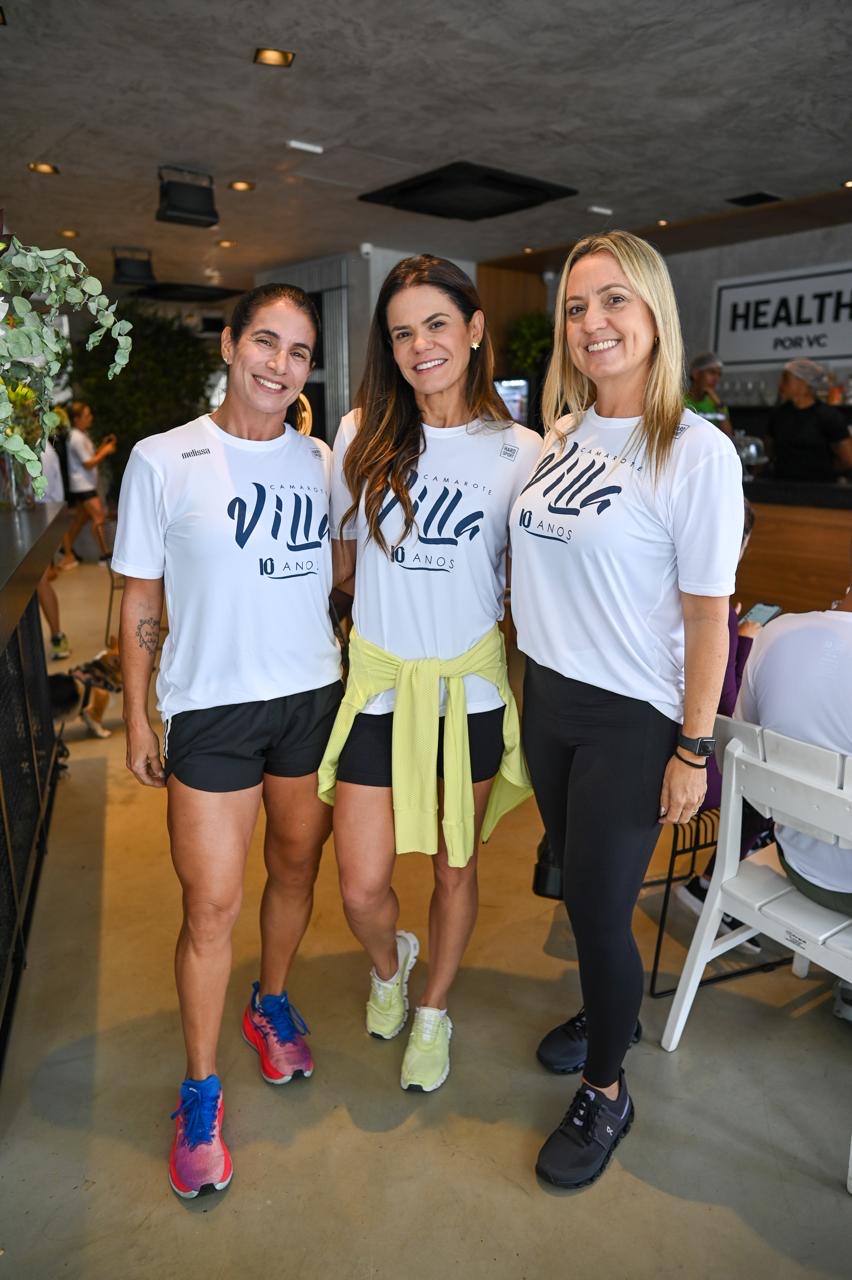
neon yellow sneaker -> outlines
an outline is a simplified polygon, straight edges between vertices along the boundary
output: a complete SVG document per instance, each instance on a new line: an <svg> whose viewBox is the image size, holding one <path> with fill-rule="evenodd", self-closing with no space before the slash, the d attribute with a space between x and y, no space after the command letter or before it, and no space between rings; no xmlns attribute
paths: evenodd
<svg viewBox="0 0 852 1280"><path fill-rule="evenodd" d="M380 979L375 970L371 970L371 989L366 1008L366 1030L373 1036L387 1040L394 1038L403 1028L407 1020L409 1005L407 990L409 977L419 953L419 942L415 935L406 931L398 931L396 935L399 967L395 976L387 981Z"/></svg>
<svg viewBox="0 0 852 1280"><path fill-rule="evenodd" d="M430 1092L439 1088L446 1080L450 1072L449 1045L453 1030L453 1024L446 1011L428 1007L417 1007L403 1062L401 1076L401 1088L408 1090Z"/></svg>

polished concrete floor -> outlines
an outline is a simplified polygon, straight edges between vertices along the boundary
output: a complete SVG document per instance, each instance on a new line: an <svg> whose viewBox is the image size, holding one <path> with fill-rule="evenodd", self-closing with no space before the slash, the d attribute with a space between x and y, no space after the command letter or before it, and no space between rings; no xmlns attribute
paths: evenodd
<svg viewBox="0 0 852 1280"><path fill-rule="evenodd" d="M540 1069L533 1053L540 1034L579 1005L575 953L561 907L531 895L529 883L539 824L531 803L507 819L482 856L482 904L478 927L453 997L452 1075L434 1095L407 1095L397 1083L405 1037L387 1044L368 1038L362 1027L368 968L341 915L331 847L321 870L313 921L292 975L291 996L310 1022L317 1068L313 1079L278 1089L265 1085L238 1031L241 1011L257 969L256 913L262 881L258 842L253 850L222 1039L220 1069L226 1085L226 1130L237 1170L228 1192L185 1204L167 1187L166 1158L182 1055L171 969L180 906L164 835L165 796L139 787L125 770L117 699L106 714L115 736L102 743L69 726L70 770L61 783L0 1093L0 1275L22 1280L220 1280L253 1275L320 1280L449 1280L535 1280L539 1277L593 1276L604 1280L847 1277L852 1273L852 1201L844 1187L852 1118L852 1027L832 1017L827 974L799 982L785 969L702 991L677 1054L664 1054L658 1044L670 1002L645 999L645 1037L627 1059L638 1119L603 1179L584 1193L554 1193L538 1183L532 1169L540 1143L561 1116L574 1088ZM106 571L88 565L59 578L64 623L79 661L100 648L107 593ZM422 857L406 856L397 868L404 924L424 937L430 868ZM637 936L649 967L661 891L646 890L636 914ZM664 954L665 972L678 972L693 922L675 907Z"/></svg>

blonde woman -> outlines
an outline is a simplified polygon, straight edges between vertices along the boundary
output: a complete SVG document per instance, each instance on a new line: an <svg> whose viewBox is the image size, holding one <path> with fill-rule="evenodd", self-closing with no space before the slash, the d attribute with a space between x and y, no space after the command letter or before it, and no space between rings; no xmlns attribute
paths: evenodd
<svg viewBox="0 0 852 1280"><path fill-rule="evenodd" d="M563 1121L544 1145L537 1162L538 1175L559 1186L580 1187L599 1177L634 1116L621 1062L637 1034L644 973L631 928L633 907L662 824L688 822L701 804L728 647L727 619L742 533L743 503L740 466L731 440L683 405L683 349L675 299L664 261L649 244L627 233L616 231L580 240L565 263L557 296L554 352L543 393L547 435L537 467L512 510L513 610L520 648L527 654L523 738L533 784L552 848L562 852L564 897L577 945L584 1009L544 1037L537 1054L554 1073L583 1072L582 1083Z"/></svg>

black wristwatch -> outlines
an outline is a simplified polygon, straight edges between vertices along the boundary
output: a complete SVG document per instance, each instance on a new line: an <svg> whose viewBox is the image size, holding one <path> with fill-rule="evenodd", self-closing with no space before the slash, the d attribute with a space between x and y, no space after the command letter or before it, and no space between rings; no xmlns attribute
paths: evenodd
<svg viewBox="0 0 852 1280"><path fill-rule="evenodd" d="M691 752L696 755L703 757L709 757L714 753L716 745L716 740L712 737L704 737L692 738L688 737L681 732L678 736L677 745L683 749Z"/></svg>

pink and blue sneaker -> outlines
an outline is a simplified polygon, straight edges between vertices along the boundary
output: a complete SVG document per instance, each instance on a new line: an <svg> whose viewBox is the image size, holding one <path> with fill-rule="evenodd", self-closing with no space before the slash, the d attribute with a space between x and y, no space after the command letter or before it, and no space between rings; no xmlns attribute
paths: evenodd
<svg viewBox="0 0 852 1280"><path fill-rule="evenodd" d="M229 1183L234 1173L230 1153L221 1135L221 1129L224 1110L221 1083L215 1074L203 1080L186 1079L181 1085L179 1107L170 1117L176 1121L176 1130L169 1163L169 1180L174 1191L183 1198L192 1199L205 1190L223 1190Z"/></svg>
<svg viewBox="0 0 852 1280"><path fill-rule="evenodd" d="M254 982L252 989L252 996L242 1018L242 1033L245 1040L259 1054L261 1075L266 1082L277 1085L289 1083L295 1076L311 1077L314 1067L313 1059L304 1038L309 1032L309 1028L296 1009L290 1004L287 994L259 996L259 982Z"/></svg>

